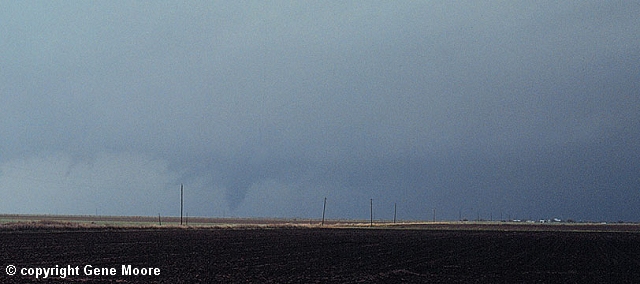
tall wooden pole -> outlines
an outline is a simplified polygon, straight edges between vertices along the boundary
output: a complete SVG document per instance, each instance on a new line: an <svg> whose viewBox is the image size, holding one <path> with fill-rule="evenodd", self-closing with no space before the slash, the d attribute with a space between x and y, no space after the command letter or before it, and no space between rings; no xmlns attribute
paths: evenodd
<svg viewBox="0 0 640 284"><path fill-rule="evenodd" d="M184 224L183 223L183 184L181 184L181 189L180 187L181 192L180 199L180 225Z"/></svg>
<svg viewBox="0 0 640 284"><path fill-rule="evenodd" d="M370 226L374 225L373 224L373 216L372 203L372 199L370 199Z"/></svg>
<svg viewBox="0 0 640 284"><path fill-rule="evenodd" d="M393 221L394 225L396 223L397 209L397 205L398 204L394 203L394 217Z"/></svg>
<svg viewBox="0 0 640 284"><path fill-rule="evenodd" d="M323 207L322 219L321 226L324 225L325 218L326 202L327 198L325 196L324 200Z"/></svg>
<svg viewBox="0 0 640 284"><path fill-rule="evenodd" d="M433 222L436 222L436 210L434 207L433 212Z"/></svg>

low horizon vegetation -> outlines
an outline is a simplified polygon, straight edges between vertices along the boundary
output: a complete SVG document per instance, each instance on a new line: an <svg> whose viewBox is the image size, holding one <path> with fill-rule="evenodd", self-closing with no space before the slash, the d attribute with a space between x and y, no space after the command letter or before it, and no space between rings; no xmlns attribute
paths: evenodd
<svg viewBox="0 0 640 284"><path fill-rule="evenodd" d="M640 223L608 223L600 222L580 223L558 222L548 223L512 221L399 221L395 223L386 221L354 220L325 220L324 224L318 219L249 218L221 218L195 217L183 218L182 223L179 217L121 216L92 216L62 215L0 215L0 230L54 230L135 229L263 229L286 228L310 228L397 229L446 230L529 231L602 231L625 232L640 232Z"/></svg>

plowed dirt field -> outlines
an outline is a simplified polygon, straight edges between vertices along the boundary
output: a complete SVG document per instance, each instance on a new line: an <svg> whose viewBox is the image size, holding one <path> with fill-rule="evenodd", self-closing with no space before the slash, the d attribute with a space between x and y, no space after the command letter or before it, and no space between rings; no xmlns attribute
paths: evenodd
<svg viewBox="0 0 640 284"><path fill-rule="evenodd" d="M75 283L79 282L98 283L323 283L329 282L348 283L360 282L373 283L640 283L640 234L635 232L443 230L342 228L298 228L202 229L86 229L8 230L0 231L0 283ZM28 274L38 268L52 268L59 267L78 267L79 275L68 275L64 278L50 275L45 279ZM122 265L140 268L160 268L160 276L122 275ZM88 264L93 268L115 268L115 275L86 275L83 270ZM9 275L8 265L16 267L16 275Z"/></svg>

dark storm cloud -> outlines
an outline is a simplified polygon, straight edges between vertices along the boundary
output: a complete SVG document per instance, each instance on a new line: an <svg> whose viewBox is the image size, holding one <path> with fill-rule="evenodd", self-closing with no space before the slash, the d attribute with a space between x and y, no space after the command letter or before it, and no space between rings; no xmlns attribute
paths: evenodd
<svg viewBox="0 0 640 284"><path fill-rule="evenodd" d="M536 2L322 2L107 2L35 2L7 4L0 16L1 96L2 130L0 187L4 193L19 192L15 200L2 203L3 211L87 214L99 209L106 214L176 214L174 198L180 183L186 184L191 215L317 217L325 195L329 200L332 218L367 218L368 199L376 200L377 218L390 218L389 208L397 201L402 218L427 219L436 206L442 218L456 219L459 214L510 214L533 218L557 216L578 219L637 219L631 210L638 205L638 130L640 126L638 4L624 1ZM37 197L58 198L52 205Z"/></svg>

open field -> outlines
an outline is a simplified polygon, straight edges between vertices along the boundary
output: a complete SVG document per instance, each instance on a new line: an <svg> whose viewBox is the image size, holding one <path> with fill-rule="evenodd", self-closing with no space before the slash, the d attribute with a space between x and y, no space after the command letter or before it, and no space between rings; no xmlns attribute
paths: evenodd
<svg viewBox="0 0 640 284"><path fill-rule="evenodd" d="M64 223L68 225L92 226L138 227L180 226L180 217L154 216L106 216L84 215L13 215L5 214L0 216L0 225L6 224L31 222L40 223ZM319 224L318 220L300 219L252 218L222 218L200 217L188 217L184 216L182 221L184 226L199 227L224 226L271 225L307 225L311 223ZM325 224L334 224L338 221L330 221Z"/></svg>
<svg viewBox="0 0 640 284"><path fill-rule="evenodd" d="M112 227L121 228L165 228L169 227L190 228L235 228L258 227L320 227L343 228L366 228L371 227L369 220L325 220L324 226L321 226L321 221L316 219L284 218L223 218L201 217L184 217L182 227L180 221L180 217L168 217L162 216L159 221L158 216L105 216L83 215L34 215L0 214L0 229L32 227L45 228L67 227L98 228ZM373 223L373 228L405 229L444 230L484 230L507 231L591 231L640 232L640 223L538 223L516 222L486 221L442 221L438 222L422 221L401 221L394 223L387 221L378 221Z"/></svg>
<svg viewBox="0 0 640 284"><path fill-rule="evenodd" d="M464 283L635 283L640 281L640 232L637 225L609 225L593 224L551 225L443 223L367 227L363 224L335 225L322 227L284 224L271 226L203 227L180 228L173 226L164 227L79 225L68 220L23 221L31 226L16 226L16 222L0 225L0 283L22 283L26 282L51 283L181 283L298 282L302 283L345 282L387 283L391 282ZM79 273L61 278L59 273L44 279L35 279L35 275L21 275L21 270L28 274L30 269L51 267L78 267ZM160 269L160 275L122 275L122 265L140 268L149 267ZM116 275L86 275L84 268L87 264L94 268L114 269ZM14 265L18 272L12 276L7 274L7 265Z"/></svg>

